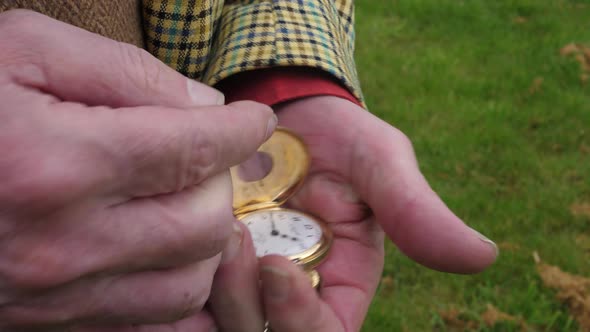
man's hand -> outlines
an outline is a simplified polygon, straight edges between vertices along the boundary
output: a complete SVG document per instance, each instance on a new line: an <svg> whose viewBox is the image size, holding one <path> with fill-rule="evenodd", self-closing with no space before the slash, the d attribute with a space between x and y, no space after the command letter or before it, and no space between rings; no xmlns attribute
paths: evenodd
<svg viewBox="0 0 590 332"><path fill-rule="evenodd" d="M231 183L227 169L249 157L271 133L277 121L269 107L247 101L223 106L223 96L215 90L185 78L146 53L132 46L115 42L31 12L11 11L0 16L0 331L34 328L47 331L91 324L104 325L180 322L167 327L180 331L211 328L209 316L196 314L208 297L213 275L218 265L221 250L236 244L227 241L233 224ZM154 325L144 330L154 331L165 327Z"/></svg>
<svg viewBox="0 0 590 332"><path fill-rule="evenodd" d="M301 136L308 146L312 159L310 173L304 185L295 198L290 201L291 207L310 213L328 222L334 233L335 238L329 255L318 269L323 281L319 296L311 287L306 275L296 266L281 256L268 256L261 259L258 266L252 258L254 254L250 238L245 229L241 252L233 259L222 263L215 277L211 300L211 308L218 323L224 331L261 331L265 316L274 332L350 332L359 331L379 281L383 263L383 231L407 255L423 265L437 270L458 273L476 273L490 265L496 259L497 249L492 242L467 226L453 214L430 188L420 171L409 139L399 131L349 101L333 97L312 97L286 104L278 108L279 124L292 130ZM257 291L246 290L247 285L257 290L258 277L262 282L262 304Z"/></svg>

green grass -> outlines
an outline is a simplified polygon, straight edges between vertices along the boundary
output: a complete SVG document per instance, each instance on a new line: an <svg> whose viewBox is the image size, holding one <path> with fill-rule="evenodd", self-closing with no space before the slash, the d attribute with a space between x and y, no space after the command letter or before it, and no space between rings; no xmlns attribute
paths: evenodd
<svg viewBox="0 0 590 332"><path fill-rule="evenodd" d="M497 262L488 271L476 276L458 276L431 271L414 263L388 244L384 274L393 278L393 286L380 288L371 308L363 331L447 331L438 313L453 307L476 319L489 303L510 314L523 317L535 331L577 331L578 327L564 306L555 299L553 291L543 286L536 272L531 253L537 250L544 261L576 274L590 276L590 254L575 244L575 237L581 233L590 234L590 218L572 215L568 208L575 202L590 202L590 154L585 147L590 147L590 81L585 85L581 84L579 64L571 58L559 56L559 49L572 41L590 46L590 2L557 0L356 0L357 64L368 105L372 112L404 131L413 141L423 171L433 187L454 211L470 225L500 243L511 243L519 248L503 250ZM480 331L519 331L516 325L503 324ZM528 90L538 76L544 80L535 94Z"/></svg>

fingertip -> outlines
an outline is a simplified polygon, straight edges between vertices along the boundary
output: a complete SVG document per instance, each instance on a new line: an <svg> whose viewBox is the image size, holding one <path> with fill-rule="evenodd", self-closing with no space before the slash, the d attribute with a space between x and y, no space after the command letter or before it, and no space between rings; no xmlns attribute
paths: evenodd
<svg viewBox="0 0 590 332"><path fill-rule="evenodd" d="M448 215L444 213L439 214L439 218L416 219L412 220L413 227L403 226L398 228L398 236L394 240L400 249L408 256L424 266L443 272L461 274L475 274L483 271L496 261L498 254L498 249L494 242L466 225L463 221L448 211Z"/></svg>
<svg viewBox="0 0 590 332"><path fill-rule="evenodd" d="M220 268L226 269L226 265L238 265L242 268L245 264L248 265L252 262L258 264L255 252L255 250L251 235L246 225L242 222L236 220L232 225L232 233L225 248L222 253L221 264Z"/></svg>
<svg viewBox="0 0 590 332"><path fill-rule="evenodd" d="M236 110L254 110L256 111L265 113L270 116L270 114L274 112L271 107L265 104L254 101L248 100L244 100L242 101L238 101L232 102L226 105L227 107L232 108Z"/></svg>
<svg viewBox="0 0 590 332"><path fill-rule="evenodd" d="M421 264L432 269L444 272L464 274L469 274L481 272L495 261L497 254L497 247L491 240L470 228L450 210L437 193L433 191L417 167L411 163L401 163L397 161L392 164L385 163L378 174L383 174L387 168L393 173L397 173L399 178L392 182L384 180L380 181L375 180L368 191L371 195L365 194L372 208L379 223L390 238L404 254Z"/></svg>
<svg viewBox="0 0 590 332"><path fill-rule="evenodd" d="M292 288L292 276L288 270L278 267L270 265L262 265L260 268L260 275L265 303L269 304L282 303L288 300L290 292Z"/></svg>
<svg viewBox="0 0 590 332"><path fill-rule="evenodd" d="M267 105L253 101L238 101L226 105L231 109L242 112L246 111L253 112L255 116L261 117L265 120L259 123L264 123L266 124L264 136L264 141L266 141L272 134L276 128L278 123L278 118L272 109L272 108ZM257 122L248 122L251 124L257 124Z"/></svg>
<svg viewBox="0 0 590 332"><path fill-rule="evenodd" d="M224 94L216 89L206 85L200 82L187 78L187 88L188 94L192 102L196 106L200 106L215 105L219 106L225 104L225 98Z"/></svg>
<svg viewBox="0 0 590 332"><path fill-rule="evenodd" d="M232 262L236 257L238 257L242 249L243 238L244 233L241 227L239 222L236 221L232 223L232 232L229 238L225 247L222 252L221 260L220 264L225 265Z"/></svg>
<svg viewBox="0 0 590 332"><path fill-rule="evenodd" d="M178 322L173 325L175 331L194 331L213 332L218 330L216 323L211 314L207 310L203 310L199 312Z"/></svg>
<svg viewBox="0 0 590 332"><path fill-rule="evenodd" d="M498 259L500 252L498 247L496 243L485 236L481 233L470 227L470 230L475 238L479 241L479 255L474 255L475 259L472 259L473 263L470 269L465 272L471 274L482 272L494 263Z"/></svg>
<svg viewBox="0 0 590 332"><path fill-rule="evenodd" d="M280 307L287 303L291 306L296 305L309 304L318 299L316 289L312 287L312 282L309 274L301 267L295 264L283 256L275 255L271 255L260 258L259 263L259 272L263 296L266 304L274 304Z"/></svg>
<svg viewBox="0 0 590 332"><path fill-rule="evenodd" d="M277 255L268 255L259 259L259 275L261 283L263 297L266 304L279 304L288 300L292 290L298 286L296 282L298 278L306 277L303 270L284 257Z"/></svg>
<svg viewBox="0 0 590 332"><path fill-rule="evenodd" d="M264 257L260 260L259 269L264 306L267 319L272 330L281 331L331 331L340 330L341 325L334 313L320 298L317 291L312 287L308 276L303 269L283 257L273 255Z"/></svg>
<svg viewBox="0 0 590 332"><path fill-rule="evenodd" d="M472 228L473 229L471 229L479 240L483 242L491 248L494 253L494 257L497 257L499 254L499 249L495 242L491 240L487 237L476 230Z"/></svg>
<svg viewBox="0 0 590 332"><path fill-rule="evenodd" d="M268 121L267 126L265 137L267 140L272 135L276 128L278 124L278 118L275 113L272 113L271 116Z"/></svg>
<svg viewBox="0 0 590 332"><path fill-rule="evenodd" d="M234 233L241 233L242 238L241 247L233 258L222 257L223 261L216 271L209 299L209 308L215 317L221 331L263 331L264 321L259 289L258 264L249 232L243 223L236 221L234 225Z"/></svg>
<svg viewBox="0 0 590 332"><path fill-rule="evenodd" d="M479 232L470 227L449 210L448 222L444 225L440 225L447 229L441 231L442 234L441 241L438 245L447 250L440 250L440 256L431 255L431 263L437 269L446 272L461 274L475 274L483 271L495 262L498 256L499 252L497 245L491 240ZM446 243L442 241L445 237L444 232L446 232Z"/></svg>

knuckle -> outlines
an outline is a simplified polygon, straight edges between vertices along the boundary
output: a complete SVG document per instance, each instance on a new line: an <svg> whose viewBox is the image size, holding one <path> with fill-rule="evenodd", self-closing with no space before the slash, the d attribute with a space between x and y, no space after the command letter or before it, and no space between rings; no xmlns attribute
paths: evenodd
<svg viewBox="0 0 590 332"><path fill-rule="evenodd" d="M0 13L0 46L2 50L0 53L0 61L4 63L18 63L39 61L36 50L40 49L40 45L46 44L46 38L43 38L43 31L47 31L43 27L46 21L50 20L47 16L28 10L20 9L16 9Z"/></svg>
<svg viewBox="0 0 590 332"><path fill-rule="evenodd" d="M27 245L28 241L19 241L16 245L3 252L2 258L0 258L0 278L4 284L15 290L20 290L27 291L48 289L67 281L67 264L63 256L43 245Z"/></svg>
<svg viewBox="0 0 590 332"><path fill-rule="evenodd" d="M126 69L122 72L127 80L136 86L139 91L143 91L148 95L157 91L161 81L161 78L166 67L157 62L151 54L145 50L135 46L123 43L118 43L120 50L122 68Z"/></svg>
<svg viewBox="0 0 590 332"><path fill-rule="evenodd" d="M221 252L225 247L229 238L230 238L232 231L232 223L235 222L235 218L230 211L223 211L222 213L218 213L218 215L209 223L210 225L208 232L210 240L209 244L206 248L208 252L214 253L216 254Z"/></svg>
<svg viewBox="0 0 590 332"><path fill-rule="evenodd" d="M403 167L407 166L418 167L417 162L412 141L409 137L399 130L395 129L393 132L393 140L395 143L394 149L399 157L396 160L398 166Z"/></svg>
<svg viewBox="0 0 590 332"><path fill-rule="evenodd" d="M227 214L223 215L217 214L211 211L208 211L200 214L197 221L202 226L194 226L195 222L195 218L190 218L188 226L181 235L181 240L176 242L179 244L179 250L183 251L193 259L200 259L212 257L223 250L232 232L231 223L234 220L233 215L228 216ZM193 248L199 248L198 252Z"/></svg>
<svg viewBox="0 0 590 332"><path fill-rule="evenodd" d="M228 109L233 110L255 109L258 110L267 110L268 112L272 112L272 108L270 106L254 101L242 100L244 101L238 101L225 105Z"/></svg>
<svg viewBox="0 0 590 332"><path fill-rule="evenodd" d="M34 11L23 9L13 9L0 13L0 28L10 27L14 27L19 28L17 30L23 29L28 32L30 24L36 22L45 17L45 16Z"/></svg>
<svg viewBox="0 0 590 332"><path fill-rule="evenodd" d="M216 166L219 159L221 151L215 141L211 136L206 134L201 131L193 130L195 131L186 131L192 133L188 139L191 141L186 145L188 150L185 155L190 156L186 160L184 165L180 164L181 170L181 174L187 174L183 177L184 183L178 183L183 186L198 184L205 180L213 171Z"/></svg>
<svg viewBox="0 0 590 332"><path fill-rule="evenodd" d="M32 155L23 157L18 160L18 153L13 160L4 160L7 162L0 162L0 172L3 185L0 191L0 197L2 200L0 207L11 208L9 207L17 208L23 213L43 213L60 205L74 192L77 187L80 180L66 171L67 167L59 160L51 156L41 157L37 154L33 153ZM16 175L20 174L27 174L26 177ZM27 210L22 210L23 205L27 207Z"/></svg>
<svg viewBox="0 0 590 332"><path fill-rule="evenodd" d="M405 134L401 131L396 129L393 131L393 135L394 139L401 148L406 149L412 149L413 151L413 144L410 138Z"/></svg>
<svg viewBox="0 0 590 332"><path fill-rule="evenodd" d="M201 310L206 304L211 292L211 286L214 274L218 264L218 261L214 259L209 259L197 263L184 266L168 272L166 276L162 279L162 286L154 288L151 296L165 294L157 305L161 309L160 313L166 320L173 321L177 321L187 317Z"/></svg>
<svg viewBox="0 0 590 332"><path fill-rule="evenodd" d="M174 264L178 264L198 261L215 256L223 250L232 231L231 223L235 220L229 208L219 208L220 203L205 199L197 202L189 201L188 211L184 208L176 209L173 211L168 208L160 214L159 225L166 225L158 230L160 237L164 241L162 245L165 249L163 252L169 257L174 257Z"/></svg>
<svg viewBox="0 0 590 332"><path fill-rule="evenodd" d="M185 274L185 281L180 283L183 284L182 295L178 304L178 308L182 319L201 310L205 305L210 296L213 277L218 264L216 260L210 259L197 264L191 269L191 273ZM195 280L199 280L200 282L195 283Z"/></svg>
<svg viewBox="0 0 590 332"><path fill-rule="evenodd" d="M202 207L201 217L206 228L205 233L208 234L209 244L208 246L209 252L216 254L222 251L232 233L233 229L232 225L235 220L232 209L233 196L232 191L231 178L228 171L211 177L199 186L199 190L203 193L200 197L198 204Z"/></svg>
<svg viewBox="0 0 590 332"><path fill-rule="evenodd" d="M192 315L200 311L204 307L209 296L210 291L210 287L203 286L199 287L194 287L188 289L184 291L183 297L180 304L178 308L179 315L178 319L183 319Z"/></svg>

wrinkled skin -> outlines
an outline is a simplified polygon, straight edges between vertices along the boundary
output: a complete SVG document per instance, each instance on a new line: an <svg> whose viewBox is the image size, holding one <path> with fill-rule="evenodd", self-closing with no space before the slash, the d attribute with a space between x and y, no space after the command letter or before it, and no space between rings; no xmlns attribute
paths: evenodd
<svg viewBox="0 0 590 332"><path fill-rule="evenodd" d="M32 327L44 331L209 331L213 326L212 316L201 310L211 288L209 307L220 329L230 331L261 331L266 316L276 332L299 331L358 331L376 287L383 264L383 232L407 255L430 268L457 273L474 273L482 270L496 258L495 246L452 214L432 191L420 173L409 141L403 134L352 103L333 97L305 98L276 108L281 124L298 133L308 145L313 159L310 177L290 205L320 217L331 225L336 238L330 254L319 269L324 281L319 297L310 287L305 275L294 265L278 256L255 259L251 239L243 227L232 230L231 189L225 169L250 157L275 126L268 108L251 102L220 106L220 93L185 79L146 53L29 12L15 11L0 15L0 150L0 182L0 313L1 331Z"/></svg>
<svg viewBox="0 0 590 332"><path fill-rule="evenodd" d="M493 262L497 255L497 248L492 242L467 226L451 212L430 188L419 170L410 141L404 134L351 102L334 97L323 96L301 99L276 108L280 125L289 128L301 136L308 146L312 159L310 173L302 189L289 203L290 207L305 211L328 222L334 233L334 242L329 255L318 269L323 279L320 297L314 292L302 271L282 257L270 256L262 258L258 264L254 258L251 240L245 229L242 250L237 259L222 264L215 278L210 306L223 331L261 331L266 316L275 332L332 331L359 331L382 272L384 233L409 257L430 268L453 273L475 273L483 270ZM244 289L257 289L257 278L262 280L262 302L257 291L244 291Z"/></svg>
<svg viewBox="0 0 590 332"><path fill-rule="evenodd" d="M249 101L223 106L223 96L216 90L185 78L140 49L98 36L32 12L10 11L0 15L0 184L0 331L36 330L43 331L62 331L82 327L132 324L147 325L146 330L210 328L214 322L200 311L209 295L212 280L235 221L231 208L232 194L228 168L248 158L272 132L277 120L269 107Z"/></svg>

